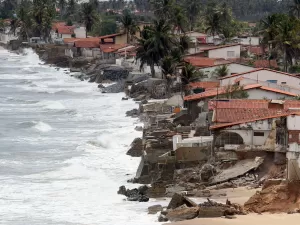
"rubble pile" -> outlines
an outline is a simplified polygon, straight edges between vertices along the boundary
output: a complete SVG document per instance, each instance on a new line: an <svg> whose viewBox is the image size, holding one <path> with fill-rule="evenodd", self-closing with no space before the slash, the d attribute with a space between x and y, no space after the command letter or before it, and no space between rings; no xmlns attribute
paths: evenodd
<svg viewBox="0 0 300 225"><path fill-rule="evenodd" d="M249 212L264 213L262 212L279 213L289 213L300 212L300 182L293 182L289 183L285 181L278 179L274 180L270 180L266 181L261 191L258 192L247 201L244 206Z"/></svg>

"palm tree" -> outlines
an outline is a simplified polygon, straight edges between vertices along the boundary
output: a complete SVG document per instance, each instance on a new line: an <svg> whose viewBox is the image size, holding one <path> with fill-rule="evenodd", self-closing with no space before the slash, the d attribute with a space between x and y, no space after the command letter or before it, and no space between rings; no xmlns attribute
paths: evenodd
<svg viewBox="0 0 300 225"><path fill-rule="evenodd" d="M72 16L74 15L76 10L76 6L77 0L68 0L67 7L67 14L68 16Z"/></svg>
<svg viewBox="0 0 300 225"><path fill-rule="evenodd" d="M93 24L95 23L96 19L94 8L92 4L88 3L83 3L82 6L82 19L85 25L86 29L86 37L88 36L88 32L91 32Z"/></svg>
<svg viewBox="0 0 300 225"><path fill-rule="evenodd" d="M123 14L121 18L121 22L124 28L124 30L127 36L127 43L131 42L130 41L130 35L136 33L134 32L138 29L137 28L134 17L133 16L130 12L129 10L123 10Z"/></svg>
<svg viewBox="0 0 300 225"><path fill-rule="evenodd" d="M184 32L188 30L186 28L188 23L187 20L186 14L182 7L178 5L174 5L173 7L173 11L172 16L170 19L170 21L174 26L174 32L176 28L179 29Z"/></svg>
<svg viewBox="0 0 300 225"><path fill-rule="evenodd" d="M290 8L290 14L292 15L296 15L299 20L300 16L300 0L293 0L293 5L290 5L289 10Z"/></svg>
<svg viewBox="0 0 300 225"><path fill-rule="evenodd" d="M228 75L229 71L228 67L227 65L223 65L218 67L217 67L214 72L218 77L223 77Z"/></svg>
<svg viewBox="0 0 300 225"><path fill-rule="evenodd" d="M62 20L62 18L65 14L65 12L67 4L66 0L57 0L57 4L60 10L60 14L61 18Z"/></svg>
<svg viewBox="0 0 300 225"><path fill-rule="evenodd" d="M151 73L154 78L155 75L154 65L159 65L161 60L171 52L172 48L172 43L174 42L173 37L171 33L171 28L169 24L164 20L155 20L152 26L146 26L141 33L141 37L138 41L138 45L136 58L141 61L140 68L142 69L144 65L150 65Z"/></svg>
<svg viewBox="0 0 300 225"><path fill-rule="evenodd" d="M193 31L195 26L196 20L200 12L200 9L201 5L198 0L186 0L185 3L187 13L190 26L190 30Z"/></svg>

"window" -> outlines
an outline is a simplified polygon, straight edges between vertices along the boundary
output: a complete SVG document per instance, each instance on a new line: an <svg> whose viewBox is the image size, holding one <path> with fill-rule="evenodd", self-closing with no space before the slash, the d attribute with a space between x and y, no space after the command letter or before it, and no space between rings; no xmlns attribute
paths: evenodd
<svg viewBox="0 0 300 225"><path fill-rule="evenodd" d="M272 83L277 83L277 80L267 80L267 82Z"/></svg>
<svg viewBox="0 0 300 225"><path fill-rule="evenodd" d="M287 82L282 82L280 83L285 85L286 83Z"/></svg>
<svg viewBox="0 0 300 225"><path fill-rule="evenodd" d="M254 136L258 136L263 137L264 136L264 132L254 132Z"/></svg>
<svg viewBox="0 0 300 225"><path fill-rule="evenodd" d="M236 55L234 53L236 52L233 51L227 51L227 57L234 57Z"/></svg>

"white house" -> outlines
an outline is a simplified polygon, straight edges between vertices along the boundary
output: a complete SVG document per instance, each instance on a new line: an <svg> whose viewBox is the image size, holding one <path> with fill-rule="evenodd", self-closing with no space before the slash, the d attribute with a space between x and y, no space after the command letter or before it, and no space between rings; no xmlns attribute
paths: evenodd
<svg viewBox="0 0 300 225"><path fill-rule="evenodd" d="M219 77L221 85L222 86L231 85L237 82L237 78L238 79L246 78L258 81L264 81L275 84L280 85L284 85L296 88L296 89L300 89L300 79L296 76L292 74L286 73L265 68L260 68L254 70L242 73L232 75L220 78Z"/></svg>
<svg viewBox="0 0 300 225"><path fill-rule="evenodd" d="M240 58L241 49L241 45L239 44L233 44L231 45L224 45L216 46L204 49L203 48L204 56L204 57L213 58L222 58L226 59L235 58Z"/></svg>
<svg viewBox="0 0 300 225"><path fill-rule="evenodd" d="M20 28L17 28L14 35L13 31L12 33L10 26L5 26L7 27L2 28L0 32L0 42L4 43L6 44L12 40L16 40L18 39L18 35L16 35L20 32Z"/></svg>
<svg viewBox="0 0 300 225"><path fill-rule="evenodd" d="M83 26L76 26L74 30L75 37L78 38L86 38L86 28Z"/></svg>
<svg viewBox="0 0 300 225"><path fill-rule="evenodd" d="M261 38L259 37L236 37L232 39L234 40L232 41L234 41L241 44L241 45L245 45L258 46L260 45Z"/></svg>
<svg viewBox="0 0 300 225"><path fill-rule="evenodd" d="M226 65L228 70L227 76L228 75L230 75L242 73L252 71L254 68L250 66L237 63L227 63L220 65L216 65L203 68L200 69L200 71L203 71L206 76L209 77L213 76L216 69L220 67L221 66Z"/></svg>

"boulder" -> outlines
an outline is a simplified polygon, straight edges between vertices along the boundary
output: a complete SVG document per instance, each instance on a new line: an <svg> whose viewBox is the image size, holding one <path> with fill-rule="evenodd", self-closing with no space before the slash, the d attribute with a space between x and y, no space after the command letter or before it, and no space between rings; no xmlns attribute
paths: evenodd
<svg viewBox="0 0 300 225"><path fill-rule="evenodd" d="M214 166L210 164L204 164L201 169L200 172L201 180L206 182L210 180L209 179L215 175L216 174L216 170Z"/></svg>
<svg viewBox="0 0 300 225"><path fill-rule="evenodd" d="M172 198L167 208L170 209L174 209L179 207L183 205L187 205L187 207L196 207L198 206L195 202L188 198L180 194L176 193L175 193Z"/></svg>
<svg viewBox="0 0 300 225"><path fill-rule="evenodd" d="M142 156L143 146L143 142L141 138L136 138L132 143L130 148L127 152L126 154L131 156L134 157L140 157Z"/></svg>
<svg viewBox="0 0 300 225"><path fill-rule="evenodd" d="M224 216L225 209L222 207L200 207L199 212L199 213L198 217L201 218L209 218L220 217Z"/></svg>
<svg viewBox="0 0 300 225"><path fill-rule="evenodd" d="M160 214L158 218L158 222L167 222L168 220L168 218L164 215Z"/></svg>
<svg viewBox="0 0 300 225"><path fill-rule="evenodd" d="M124 186L120 186L118 191L117 194L124 195L126 196L127 195L127 191L125 186L123 185Z"/></svg>
<svg viewBox="0 0 300 225"><path fill-rule="evenodd" d="M138 117L139 113L139 110L137 109L133 109L131 110L130 110L126 112L126 116L131 117Z"/></svg>
<svg viewBox="0 0 300 225"><path fill-rule="evenodd" d="M137 131L143 131L143 127L141 126L136 126L135 129Z"/></svg>
<svg viewBox="0 0 300 225"><path fill-rule="evenodd" d="M143 185L139 187L138 190L139 194L142 195L146 195L149 188L147 185Z"/></svg>
<svg viewBox="0 0 300 225"><path fill-rule="evenodd" d="M167 219L173 222L178 221L188 220L193 219L197 217L199 212L199 208L197 207L190 207L185 208L179 208L169 211L167 215L166 214Z"/></svg>
<svg viewBox="0 0 300 225"><path fill-rule="evenodd" d="M148 207L148 214L155 214L162 211L163 209L164 208L160 205L155 205Z"/></svg>
<svg viewBox="0 0 300 225"><path fill-rule="evenodd" d="M128 100L128 98L126 97L122 97L122 100Z"/></svg>

